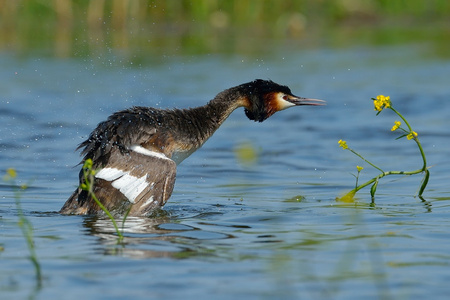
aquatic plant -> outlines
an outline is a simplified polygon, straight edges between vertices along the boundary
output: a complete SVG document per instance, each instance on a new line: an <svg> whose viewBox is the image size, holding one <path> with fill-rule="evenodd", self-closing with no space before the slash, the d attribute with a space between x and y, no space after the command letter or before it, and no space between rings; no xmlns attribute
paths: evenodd
<svg viewBox="0 0 450 300"><path fill-rule="evenodd" d="M24 184L18 185L16 182L17 174L16 169L10 168L6 170L6 173L3 177L3 181L10 184L14 191L14 195L18 218L18 225L21 229L22 233L25 238L30 253L29 257L34 267L36 276L37 286L41 288L42 280L42 276L41 267L36 254L33 238L33 227L30 221L25 217L21 204L21 194L28 188L28 184Z"/></svg>
<svg viewBox="0 0 450 300"><path fill-rule="evenodd" d="M124 237L115 220L115 219L105 206L104 206L96 196L94 192L94 177L96 172L93 168L93 164L92 159L86 159L83 166L83 174L84 182L80 184L80 189L87 191L89 195L110 219L112 222L116 232L118 236L118 243L122 242ZM122 223L122 230L123 230L125 222L131 208L131 205L126 212L123 218Z"/></svg>
<svg viewBox="0 0 450 300"><path fill-rule="evenodd" d="M397 131L401 132L401 135L395 139L400 139L406 137L407 140L413 140L416 144L420 152L423 163L422 167L419 169L411 171L385 171L371 162L369 161L357 152L349 147L346 141L340 140L338 142L339 146L345 150L348 150L359 157L365 162L376 169L381 172L380 174L365 183L358 185L359 175L363 168L358 166L357 168L356 183L355 188L350 191L342 197L336 199L339 201L346 202L353 202L355 193L367 186L372 185L370 191L373 202L380 178L391 175L412 175L421 173L425 174L417 194L420 199L428 183L430 173L427 166L426 157L422 146L419 140L417 132L413 131L409 123L402 114L400 114L397 110L393 108L392 103L389 96L380 95L375 98L371 98L374 102L374 110L377 111L377 115L381 113L384 109L390 109L398 116L399 116L406 126L406 128L402 126L402 121L395 121L391 131Z"/></svg>

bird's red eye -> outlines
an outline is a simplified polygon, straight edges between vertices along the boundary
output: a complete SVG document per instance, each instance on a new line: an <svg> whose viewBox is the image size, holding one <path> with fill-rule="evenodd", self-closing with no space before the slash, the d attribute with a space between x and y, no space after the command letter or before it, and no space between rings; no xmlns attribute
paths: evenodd
<svg viewBox="0 0 450 300"><path fill-rule="evenodd" d="M288 96L286 95L284 95L282 96L283 100L288 100Z"/></svg>

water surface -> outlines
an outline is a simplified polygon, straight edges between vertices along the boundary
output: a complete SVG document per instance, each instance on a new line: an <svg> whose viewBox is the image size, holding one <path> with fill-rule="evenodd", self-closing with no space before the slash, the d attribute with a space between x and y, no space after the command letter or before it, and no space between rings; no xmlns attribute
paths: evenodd
<svg viewBox="0 0 450 300"><path fill-rule="evenodd" d="M301 298L348 299L372 298L397 299L443 298L450 290L447 283L450 279L449 180L449 100L448 73L450 61L434 57L426 46L409 46L310 51L280 51L261 58L233 55L168 57L160 64L134 65L116 56L85 59L62 59L35 57L19 58L11 54L1 54L0 161L3 170L12 166L18 173L18 184L27 183L30 187L20 196L25 215L33 224L36 250L44 276L42 287L37 288L27 248L17 222L17 212L11 185L0 184L0 236L1 294L8 298L61 299L183 298L246 299ZM125 225L124 245L117 245L113 228L108 220L82 216L62 216L56 213L76 186L80 158L74 150L97 124L114 111L137 105L164 107L190 107L202 105L224 89L256 78L270 79L289 86L296 95L327 100L327 107L302 107L283 111L261 124L248 121L242 110L237 110L205 145L179 166L175 190L163 213L153 218L129 218ZM337 140L343 139L374 162L388 169L408 170L421 168L419 153L413 142L395 140L396 134L389 131L396 117L387 110L376 116L370 98L379 94L390 95L396 108L404 114L418 133L431 167L430 181L423 200L414 197L422 177L385 178L380 182L375 203L371 204L369 190L362 190L354 204L336 203L335 198L353 186L356 165L363 165L362 182L376 175L376 171L349 152L338 148ZM245 165L237 159L235 149L249 142L258 155L257 164Z"/></svg>

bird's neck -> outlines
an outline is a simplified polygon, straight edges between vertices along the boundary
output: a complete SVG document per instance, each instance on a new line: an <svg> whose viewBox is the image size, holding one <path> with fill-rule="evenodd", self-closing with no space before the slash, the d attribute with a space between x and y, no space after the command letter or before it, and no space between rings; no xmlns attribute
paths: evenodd
<svg viewBox="0 0 450 300"><path fill-rule="evenodd" d="M191 153L203 145L222 124L235 109L245 105L246 98L237 91L230 89L220 93L212 100L205 105L199 107L181 110L179 111L182 116L183 121L179 123L180 127L178 132L181 134L177 137L181 145L186 145L187 149L182 149L183 152L190 152Z"/></svg>
<svg viewBox="0 0 450 300"><path fill-rule="evenodd" d="M205 105L200 107L185 110L186 114L190 115L190 120L192 120L192 125L197 133L197 139L202 144L217 130L235 109L244 105L245 98L233 91L227 90L217 95L213 100L212 100Z"/></svg>

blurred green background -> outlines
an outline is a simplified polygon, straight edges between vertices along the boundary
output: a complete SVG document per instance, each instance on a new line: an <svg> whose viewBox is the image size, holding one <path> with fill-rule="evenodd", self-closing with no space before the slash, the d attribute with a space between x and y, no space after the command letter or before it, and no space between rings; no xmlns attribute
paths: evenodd
<svg viewBox="0 0 450 300"><path fill-rule="evenodd" d="M297 49L325 47L332 48L361 44L378 45L430 41L439 55L447 56L450 37L450 1L446 0L278 0L226 0L162 0L158 1L140 0L48 0L0 0L0 51L14 52L21 55L36 54L63 57L83 57L114 52L135 61L157 60L162 55L182 55L239 53L246 55L257 55L270 52L273 47L285 47Z"/></svg>

